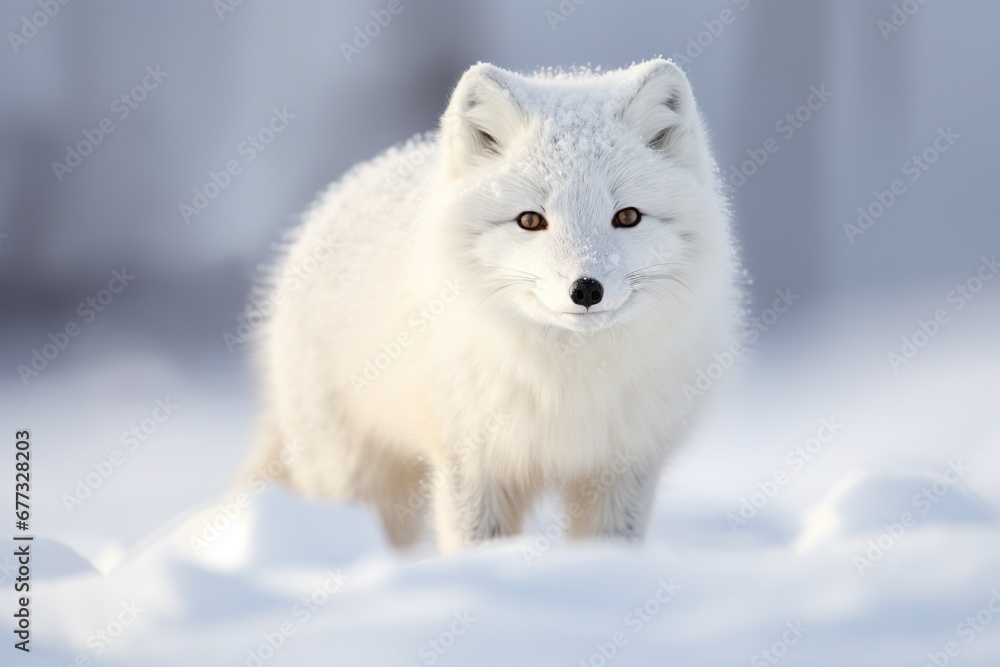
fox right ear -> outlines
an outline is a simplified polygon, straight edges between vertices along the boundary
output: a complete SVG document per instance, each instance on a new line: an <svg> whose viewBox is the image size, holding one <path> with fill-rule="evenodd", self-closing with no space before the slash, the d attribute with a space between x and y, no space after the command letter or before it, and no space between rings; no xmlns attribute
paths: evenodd
<svg viewBox="0 0 1000 667"><path fill-rule="evenodd" d="M625 106L622 116L623 121L637 132L648 147L688 169L703 183L711 182L711 165L704 157L707 153L707 142L689 82L683 72L671 61L658 58L633 66L629 71L631 84L635 87Z"/></svg>
<svg viewBox="0 0 1000 667"><path fill-rule="evenodd" d="M457 177L470 170L486 165L504 154L523 132L526 126L526 116L512 94L511 74L490 64L480 63L466 70L455 88L441 122L443 152L450 174Z"/></svg>

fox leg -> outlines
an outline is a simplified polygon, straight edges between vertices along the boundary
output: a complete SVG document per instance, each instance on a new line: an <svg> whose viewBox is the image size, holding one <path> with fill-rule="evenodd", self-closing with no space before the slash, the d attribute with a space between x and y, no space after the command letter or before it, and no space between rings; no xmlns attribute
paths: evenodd
<svg viewBox="0 0 1000 667"><path fill-rule="evenodd" d="M520 485L504 483L472 466L449 466L440 470L435 497L435 509L439 546L443 552L451 552L466 546L496 538L518 534L521 530L523 516L533 497L533 491Z"/></svg>
<svg viewBox="0 0 1000 667"><path fill-rule="evenodd" d="M629 466L620 471L611 467L597 476L573 480L565 491L566 513L571 518L567 533L573 538L604 537L622 538L631 541L639 541L645 536L652 510L658 478L658 467L641 467Z"/></svg>

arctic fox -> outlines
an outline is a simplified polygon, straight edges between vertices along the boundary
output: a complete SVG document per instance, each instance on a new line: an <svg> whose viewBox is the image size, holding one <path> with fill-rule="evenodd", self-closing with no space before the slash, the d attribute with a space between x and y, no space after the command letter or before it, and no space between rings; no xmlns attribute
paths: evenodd
<svg viewBox="0 0 1000 667"><path fill-rule="evenodd" d="M522 517L541 489L557 489L565 501L569 536L640 539L646 531L660 471L700 400L693 379L731 342L739 315L727 202L720 191L706 133L686 77L670 60L656 59L611 72L543 70L528 77L481 62L467 70L455 87L437 133L417 138L353 169L314 203L273 271L275 313L264 326L260 347L264 406L255 460L258 465L279 455L285 443L295 442L301 453L285 462L285 481L307 495L357 500L376 509L393 544L408 545L419 535L424 511L432 507L440 548L446 551L520 531Z"/></svg>

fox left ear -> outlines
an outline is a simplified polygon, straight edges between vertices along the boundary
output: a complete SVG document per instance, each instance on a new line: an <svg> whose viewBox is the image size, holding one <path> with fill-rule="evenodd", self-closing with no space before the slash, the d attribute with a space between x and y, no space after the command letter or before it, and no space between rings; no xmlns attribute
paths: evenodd
<svg viewBox="0 0 1000 667"><path fill-rule="evenodd" d="M635 129L650 148L661 153L692 172L699 181L705 183L711 178L710 165L707 157L707 142L691 88L685 75L673 62L660 58L633 66L629 71L638 81L633 84L635 91L627 101L622 116L624 123Z"/></svg>

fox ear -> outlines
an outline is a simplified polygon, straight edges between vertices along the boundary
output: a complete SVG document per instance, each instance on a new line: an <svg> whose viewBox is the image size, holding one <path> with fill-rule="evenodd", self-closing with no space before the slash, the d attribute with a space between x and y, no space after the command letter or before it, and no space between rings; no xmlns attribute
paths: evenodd
<svg viewBox="0 0 1000 667"><path fill-rule="evenodd" d="M701 182L710 177L710 166L706 157L707 144L691 88L685 75L673 62L661 58L635 65L629 72L633 77L634 92L626 103L622 117L626 125L634 129L648 146L691 171Z"/></svg>
<svg viewBox="0 0 1000 667"><path fill-rule="evenodd" d="M526 127L526 117L521 107L514 98L511 74L488 63L479 63L466 71L455 88L441 122L444 158L452 175L458 176L467 171L485 165L503 155L513 144Z"/></svg>

